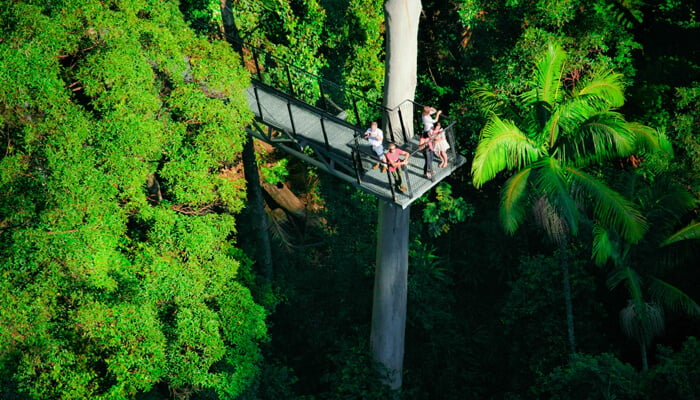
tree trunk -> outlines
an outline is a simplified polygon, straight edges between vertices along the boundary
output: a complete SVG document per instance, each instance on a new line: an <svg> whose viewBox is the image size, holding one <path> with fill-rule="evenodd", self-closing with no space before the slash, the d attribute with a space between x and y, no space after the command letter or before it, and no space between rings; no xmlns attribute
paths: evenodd
<svg viewBox="0 0 700 400"><path fill-rule="evenodd" d="M384 6L386 25L386 45L384 99L384 106L388 109L394 109L403 104L404 106L393 112L387 112L383 127L387 133L386 138L400 145L413 135L413 104L405 100L414 100L417 80L418 25L422 8L421 0L386 0ZM406 138L401 131L402 123L407 132Z"/></svg>
<svg viewBox="0 0 700 400"><path fill-rule="evenodd" d="M410 208L404 209L381 200L378 212L378 229L377 252L372 319L370 345L374 359L383 367L383 379L386 384L393 389L400 389L402 382L402 370L404 350L407 292L408 248L408 239L410 216Z"/></svg>
<svg viewBox="0 0 700 400"><path fill-rule="evenodd" d="M642 362L642 368L644 372L648 372L648 360L646 344L644 343L640 343Z"/></svg>
<svg viewBox="0 0 700 400"><path fill-rule="evenodd" d="M242 158L247 186L249 201L247 208L249 218L257 239L254 256L260 267L263 276L270 281L273 277L272 253L269 236L268 218L265 212L264 202L256 160L253 139L250 135L243 148ZM222 16L222 22L226 39L240 55L242 61L241 45L233 39L239 39L238 30L235 25L231 6L233 0L221 0L220 5Z"/></svg>
<svg viewBox="0 0 700 400"><path fill-rule="evenodd" d="M562 275L563 290L564 294L566 318L568 338L569 345L571 354L576 353L576 347L574 327L574 321L572 301L572 296L569 272L569 265L567 249L567 245L568 239L563 239L559 242L560 252L560 264Z"/></svg>
<svg viewBox="0 0 700 400"><path fill-rule="evenodd" d="M380 201L378 212L378 230L375 280L370 344L372 355L381 367L383 380L391 389L401 389L405 334L408 256L408 243L410 216L410 208L403 209L387 202ZM419 18L422 6L420 0L386 0L384 4L386 32L386 54L384 95L383 106L389 109L396 107L407 99L414 100L417 77L417 43ZM401 145L406 138L401 133L401 121L393 122L399 113L388 114L383 127L387 133L385 140L392 140ZM406 115L402 115L405 125L412 130L413 124L412 102L411 111Z"/></svg>
<svg viewBox="0 0 700 400"><path fill-rule="evenodd" d="M265 211L264 198L262 192L253 143L254 139L249 136L243 148L242 158L244 166L244 173L247 184L247 190L249 201L247 206L249 219L257 237L257 242L255 246L255 258L259 265L263 276L268 280L272 280L274 273L272 261L272 254L269 233L269 225L268 217Z"/></svg>

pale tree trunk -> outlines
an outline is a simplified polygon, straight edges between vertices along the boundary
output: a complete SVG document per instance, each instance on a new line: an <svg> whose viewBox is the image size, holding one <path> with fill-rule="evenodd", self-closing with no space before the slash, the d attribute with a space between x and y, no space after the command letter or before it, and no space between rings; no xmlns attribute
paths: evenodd
<svg viewBox="0 0 700 400"><path fill-rule="evenodd" d="M375 281L370 345L373 357L380 366L384 382L392 389L400 389L402 384L407 294L408 246L410 215L410 208L403 209L380 199L378 214L378 230ZM399 105L407 99L414 100L417 77L417 45L418 25L422 6L420 0L386 0L384 4L386 23L386 62L385 69L384 106L390 109ZM405 141L403 135L395 131L401 127L400 121L390 123L385 119L384 130L391 126L395 132L390 132L384 137L401 144ZM406 128L413 129L412 106L411 111L403 116ZM393 119L398 115L387 115Z"/></svg>
<svg viewBox="0 0 700 400"><path fill-rule="evenodd" d="M255 259L266 279L271 280L273 276L272 251L269 237L268 218L264 209L264 202L256 160L254 146L252 137L248 137L243 148L242 160L244 167L244 174L247 182L248 204L248 216L256 234ZM227 40L242 57L241 44L232 39L239 39L238 31L233 18L232 7L232 0L220 0L220 6L224 31Z"/></svg>
<svg viewBox="0 0 700 400"><path fill-rule="evenodd" d="M400 389L402 382L402 370L403 362L406 313L407 290L408 252L408 239L410 216L410 208L403 209L387 202L381 202L378 211L378 228L377 253L370 343L373 356L380 365L384 382L393 389Z"/></svg>
<svg viewBox="0 0 700 400"><path fill-rule="evenodd" d="M407 100L414 100L417 77L418 26L422 6L420 0L386 0L384 6L386 25L386 58L384 94L383 105L389 109L394 109L402 104L406 107L400 107L403 125L408 131L406 139L402 133L398 110L385 115L384 127L387 133L386 137L400 145L413 134L413 103L403 103Z"/></svg>

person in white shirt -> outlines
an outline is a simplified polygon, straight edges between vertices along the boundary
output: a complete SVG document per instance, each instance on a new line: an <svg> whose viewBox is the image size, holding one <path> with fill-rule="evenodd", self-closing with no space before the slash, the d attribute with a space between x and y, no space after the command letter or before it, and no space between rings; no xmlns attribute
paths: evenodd
<svg viewBox="0 0 700 400"><path fill-rule="evenodd" d="M373 121L370 126L364 134L364 138L368 140L375 154L376 154L380 161L375 164L372 168L377 169L381 163L382 167L382 173L385 173L387 168L386 163L386 159L384 155L383 139L384 139L382 130L378 128L378 125L376 121Z"/></svg>
<svg viewBox="0 0 700 400"><path fill-rule="evenodd" d="M440 116L442 112L441 110L436 111L436 109L428 106L424 106L422 114L423 132L427 132L432 130L435 123L438 122ZM431 117L435 114L435 118Z"/></svg>

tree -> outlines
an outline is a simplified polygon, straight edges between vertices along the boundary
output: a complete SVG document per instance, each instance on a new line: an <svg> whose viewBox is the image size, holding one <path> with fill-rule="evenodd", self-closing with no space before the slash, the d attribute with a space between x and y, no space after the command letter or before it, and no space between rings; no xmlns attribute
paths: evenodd
<svg viewBox="0 0 700 400"><path fill-rule="evenodd" d="M164 386L179 400L200 389L215 392L222 398L235 398L255 376L260 353L257 343L265 338L264 310L253 301L248 289L236 280L242 256L235 246L235 215L243 206L245 192L242 179L230 178L225 166L239 157L245 125L251 118L243 92L249 77L228 45L199 38L187 27L175 3L156 1L112 1L107 5L74 0L13 3L3 8L0 49L0 154L0 266L3 276L0 289L0 398L14 398L20 392L27 398L85 399L127 398Z"/></svg>
<svg viewBox="0 0 700 400"><path fill-rule="evenodd" d="M410 218L410 207L403 209L385 201L380 201L378 216L378 232L374 294L370 343L374 359L388 372L384 382L393 389L400 389L402 382L402 374L405 332L408 259L408 238ZM417 53L417 33L421 7L420 0L403 1L395 0L387 0L384 4L386 17L387 33L386 45L387 49L384 106L389 109L405 99L412 99L415 94Z"/></svg>
<svg viewBox="0 0 700 400"><path fill-rule="evenodd" d="M643 371L648 371L648 361L647 350L654 338L663 332L665 328L664 309L679 311L692 317L700 317L700 306L686 292L663 277L665 272L678 265L682 255L670 256L668 251L661 248L683 240L697 238L697 224L691 224L673 233L669 234L697 205L697 199L662 173L654 177L654 182L643 185L634 185L637 189L633 194L636 200L647 207L644 211L651 228L641 241L634 245L621 238L616 231L595 225L593 232L593 260L599 265L612 264L607 281L609 289L613 290L623 282L626 286L629 298L626 306L620 311L620 320L623 332L640 346ZM662 136L664 147L671 147ZM666 155L670 160L673 154L669 151ZM638 179L633 172L631 179Z"/></svg>
<svg viewBox="0 0 700 400"><path fill-rule="evenodd" d="M515 170L502 188L500 213L503 226L508 233L514 233L523 221L528 205L532 207L533 214L550 239L558 244L562 271L569 345L572 354L576 347L568 268L567 245L570 235L576 235L581 217L579 209L582 204L591 204L593 217L602 224L616 228L630 243L640 240L646 228L645 221L631 203L591 174L584 172L584 167L607 160L631 155L640 148L653 148L658 146L656 135L650 128L626 121L615 109L624 103L621 75L603 70L593 70L569 91L564 86L566 53L557 45L550 44L544 56L537 62L530 88L518 98L520 108L510 108L494 93L480 88L475 94L489 112L489 119L481 132L472 166L473 184L478 188L502 171Z"/></svg>

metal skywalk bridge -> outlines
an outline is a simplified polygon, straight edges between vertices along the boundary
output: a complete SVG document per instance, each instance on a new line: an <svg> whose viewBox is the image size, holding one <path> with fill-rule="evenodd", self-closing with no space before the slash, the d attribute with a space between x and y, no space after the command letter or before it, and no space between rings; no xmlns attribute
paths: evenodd
<svg viewBox="0 0 700 400"><path fill-rule="evenodd" d="M453 124L447 125L445 129L450 148L448 152L449 161L447 168L438 168L439 159L436 154L432 167L436 171L430 179L423 176L424 156L418 149L418 139L413 134L413 126L416 121L413 108L422 109L417 103L406 101L394 109L387 109L324 79L312 75L254 47L243 45L243 54L246 66L253 74L252 85L247 90L248 105L255 115L255 122L247 129L249 134L309 163L370 194L405 208L467 161L457 152L454 140ZM402 171L404 182L408 190L404 193L395 191L391 174L371 167L378 160L372 151L368 142L361 138L372 119L362 120L359 109L373 111L377 120L383 119L387 128L385 132L385 146L400 135L404 143L400 148L412 154L409 163Z"/></svg>

